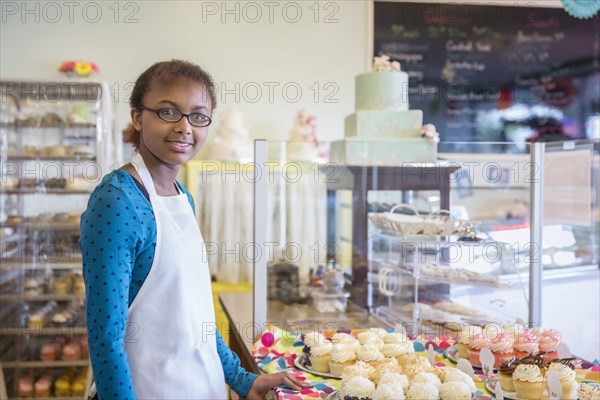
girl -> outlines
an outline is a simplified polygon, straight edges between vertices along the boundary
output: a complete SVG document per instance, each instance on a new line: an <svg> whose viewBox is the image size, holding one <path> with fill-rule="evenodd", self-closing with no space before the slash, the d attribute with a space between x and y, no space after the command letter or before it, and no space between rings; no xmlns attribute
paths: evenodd
<svg viewBox="0 0 600 400"><path fill-rule="evenodd" d="M133 162L105 176L90 198L87 209L82 215L80 244L83 256L83 269L87 295L87 319L90 355L99 399L227 399L226 383L243 398L261 399L271 387L285 385L296 390L309 386L287 373L257 376L240 368L239 358L226 346L219 334L212 335L215 319L205 247L194 216L192 199L188 191L175 180L180 167L195 156L205 142L216 101L214 84L209 74L195 64L175 60L154 64L137 78L131 97L131 123L124 132L124 140L138 150Z"/></svg>

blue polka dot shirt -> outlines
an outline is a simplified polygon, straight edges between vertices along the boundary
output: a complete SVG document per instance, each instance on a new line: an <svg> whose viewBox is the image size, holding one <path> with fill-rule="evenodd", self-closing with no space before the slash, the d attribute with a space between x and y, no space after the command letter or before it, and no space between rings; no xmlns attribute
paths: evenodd
<svg viewBox="0 0 600 400"><path fill-rule="evenodd" d="M129 306L139 291L149 272L153 261L156 243L156 223L150 202L130 174L119 169L106 175L90 197L86 211L82 214L80 245L83 257L83 272L86 288L87 301L86 305L89 348L94 377L100 399L135 399L135 392L123 342L133 333L127 331L126 324ZM238 356L231 351L217 331L217 350L223 366L226 383L244 399L257 376L241 368ZM193 201L189 191L178 185L187 195L193 208Z"/></svg>

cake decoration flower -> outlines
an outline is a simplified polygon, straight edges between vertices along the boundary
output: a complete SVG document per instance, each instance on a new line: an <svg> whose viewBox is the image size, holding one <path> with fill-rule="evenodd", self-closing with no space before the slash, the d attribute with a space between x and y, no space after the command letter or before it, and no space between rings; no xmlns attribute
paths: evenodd
<svg viewBox="0 0 600 400"><path fill-rule="evenodd" d="M374 57L373 66L373 72L386 72L395 71L399 72L401 70L400 65L397 61L390 61L390 57L386 55L382 55L378 57Z"/></svg>
<svg viewBox="0 0 600 400"><path fill-rule="evenodd" d="M92 62L80 61L64 61L58 68L59 71L68 75L89 76L95 72L99 72L99 69L96 64Z"/></svg>
<svg viewBox="0 0 600 400"><path fill-rule="evenodd" d="M439 143L440 139L439 138L439 134L437 131L436 127L432 124L425 124L421 129L421 136L428 139L431 142L435 144Z"/></svg>

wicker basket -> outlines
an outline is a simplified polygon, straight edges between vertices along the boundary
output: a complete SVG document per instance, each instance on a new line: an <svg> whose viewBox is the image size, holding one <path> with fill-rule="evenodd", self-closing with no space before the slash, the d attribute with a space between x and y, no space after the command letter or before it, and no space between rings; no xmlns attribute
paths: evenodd
<svg viewBox="0 0 600 400"><path fill-rule="evenodd" d="M383 233L395 235L412 236L418 235L433 236L446 236L450 235L456 231L456 222L447 210L442 210L425 215L421 215L418 211L411 206L406 204L397 204L389 212L383 213L369 213L369 220ZM400 214L394 212L399 209L408 209L413 213L412 215Z"/></svg>

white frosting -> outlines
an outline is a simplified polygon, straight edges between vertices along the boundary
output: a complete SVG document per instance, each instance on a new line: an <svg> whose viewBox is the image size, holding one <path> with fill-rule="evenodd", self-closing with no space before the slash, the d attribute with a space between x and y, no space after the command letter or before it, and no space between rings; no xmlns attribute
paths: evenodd
<svg viewBox="0 0 600 400"><path fill-rule="evenodd" d="M208 144L206 153L209 160L229 161L251 161L253 158L253 146L252 142L249 138L248 130L245 126L242 113L233 108L231 108L223 112L220 119L221 121L216 133L214 141Z"/></svg>
<svg viewBox="0 0 600 400"><path fill-rule="evenodd" d="M331 354L332 348L333 345L329 342L325 342L327 343L320 344L313 347L312 346L310 352L311 356L317 357L324 356Z"/></svg>
<svg viewBox="0 0 600 400"><path fill-rule="evenodd" d="M539 367L535 365L531 364L518 364L513 373L513 380L517 380L531 382L542 382L544 379L541 372Z"/></svg>
<svg viewBox="0 0 600 400"><path fill-rule="evenodd" d="M431 384L435 386L439 389L441 385L442 384L440 380L435 374L428 372L422 372L418 374L412 379L411 383L416 383L418 382Z"/></svg>
<svg viewBox="0 0 600 400"><path fill-rule="evenodd" d="M576 376L576 372L566 365L559 363L551 363L546 374L553 372L558 376L559 380L564 381L575 381Z"/></svg>
<svg viewBox="0 0 600 400"><path fill-rule="evenodd" d="M360 398L370 398L375 390L375 384L367 378L359 376L353 377L342 385L342 391L344 395L357 397Z"/></svg>
<svg viewBox="0 0 600 400"><path fill-rule="evenodd" d="M377 345L380 349L383 344L383 339L377 333L369 331L365 331L367 332L362 332L358 334L357 338L361 345L370 344Z"/></svg>
<svg viewBox="0 0 600 400"><path fill-rule="evenodd" d="M477 391L475 383L471 377L467 374L457 369L450 369L446 371L445 378L445 382L461 382L466 384L469 388L471 392Z"/></svg>
<svg viewBox="0 0 600 400"><path fill-rule="evenodd" d="M349 381L352 377L357 376L361 376L367 378L374 372L375 368L362 361L357 361L356 363L345 368L341 376L343 381Z"/></svg>
<svg viewBox="0 0 600 400"><path fill-rule="evenodd" d="M377 346L370 344L364 344L359 350L357 354L358 358L363 361L367 362L380 361L384 361L385 357L378 348Z"/></svg>
<svg viewBox="0 0 600 400"><path fill-rule="evenodd" d="M390 383L382 384L380 383L375 390L372 395L372 400L401 400L405 399L404 391L401 385L397 383Z"/></svg>
<svg viewBox="0 0 600 400"><path fill-rule="evenodd" d="M404 355L409 353L408 348L406 344L384 344L381 349L381 352L387 357L396 357ZM412 344L411 343L410 348L412 348Z"/></svg>
<svg viewBox="0 0 600 400"><path fill-rule="evenodd" d="M383 336L383 339L384 343L389 344L394 344L411 343L412 347L412 343L405 334L395 332L393 333L388 333Z"/></svg>
<svg viewBox="0 0 600 400"><path fill-rule="evenodd" d="M418 382L410 385L405 397L410 400L438 399L439 395L439 392L436 386L431 384Z"/></svg>
<svg viewBox="0 0 600 400"><path fill-rule="evenodd" d="M407 376L401 374L388 372L381 376L381 377L379 381L380 386L381 384L400 383L403 389L407 389L409 386L409 380Z"/></svg>
<svg viewBox="0 0 600 400"><path fill-rule="evenodd" d="M478 326L464 324L466 325L462 325L462 330L458 333L457 334L457 342L463 344L468 344L471 339L475 337L475 335L482 334L482 328Z"/></svg>
<svg viewBox="0 0 600 400"><path fill-rule="evenodd" d="M455 381L447 382L442 384L439 389L440 393L441 400L467 400L471 399L471 391L468 385L463 382Z"/></svg>
<svg viewBox="0 0 600 400"><path fill-rule="evenodd" d="M593 383L584 382L580 384L578 395L579 400L598 400L600 397L600 385Z"/></svg>
<svg viewBox="0 0 600 400"><path fill-rule="evenodd" d="M371 332L375 334L381 338L384 338L388 333L385 329L379 328L370 328L368 332Z"/></svg>
<svg viewBox="0 0 600 400"><path fill-rule="evenodd" d="M356 358L356 354L350 346L346 344L334 344L331 351L331 360L335 362L343 363L357 359Z"/></svg>
<svg viewBox="0 0 600 400"><path fill-rule="evenodd" d="M328 340L323 335L317 332L311 332L304 335L304 344L311 348L317 345L325 343Z"/></svg>
<svg viewBox="0 0 600 400"><path fill-rule="evenodd" d="M359 350L361 345L359 341L357 339L350 335L345 333L337 333L333 335L332 339L332 343L337 344L343 344L347 345L351 347L355 353Z"/></svg>

